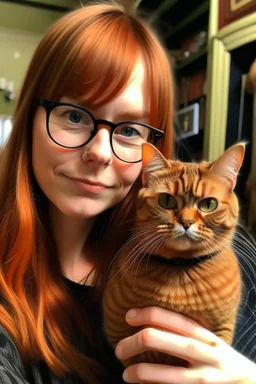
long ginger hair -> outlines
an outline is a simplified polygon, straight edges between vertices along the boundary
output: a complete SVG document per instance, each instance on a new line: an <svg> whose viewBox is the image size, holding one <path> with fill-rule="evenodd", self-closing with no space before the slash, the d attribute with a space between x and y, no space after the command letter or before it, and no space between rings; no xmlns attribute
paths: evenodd
<svg viewBox="0 0 256 384"><path fill-rule="evenodd" d="M0 183L0 226L1 230L0 243L0 290L1 294L0 315L0 324L4 326L15 342L24 362L44 360L57 376L62 376L67 372L74 372L90 382L89 360L78 352L71 341L74 327L81 327L87 334L88 342L94 345L98 341L90 339L90 330L83 324L75 305L65 289L54 241L51 237L47 215L47 200L38 186L32 172L31 150L33 121L40 97L58 100L64 96L77 97L86 104L103 105L115 97L128 83L135 65L140 55L144 58L150 101L150 124L165 131L165 137L159 143L158 147L167 158L172 156L173 85L171 71L168 58L153 30L138 16L126 13L121 6L104 2L88 6L65 15L50 28L38 46L27 71L13 118L13 130L1 158ZM99 222L104 223L104 229L97 240L104 238L118 237L116 231L116 223L123 221L127 223L131 215L134 197L139 187L139 180L133 186L124 201L108 212L103 213L96 222L88 241L93 248L96 233L98 234ZM96 269L98 290L102 290L103 282L110 256L103 259L96 256ZM100 254L100 250L95 249L95 255Z"/></svg>

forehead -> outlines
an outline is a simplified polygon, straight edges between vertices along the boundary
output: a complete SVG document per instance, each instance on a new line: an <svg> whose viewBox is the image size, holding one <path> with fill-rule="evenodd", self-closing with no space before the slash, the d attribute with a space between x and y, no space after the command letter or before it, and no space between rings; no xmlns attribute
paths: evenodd
<svg viewBox="0 0 256 384"><path fill-rule="evenodd" d="M140 59L136 64L131 76L131 78L127 85L118 97L116 98L121 100L124 99L124 101L128 100L135 109L138 104L140 105L144 104L144 101L146 94L145 68L145 66L142 60Z"/></svg>
<svg viewBox="0 0 256 384"><path fill-rule="evenodd" d="M223 187L223 183L209 168L209 164L206 163L204 164L184 163L174 162L170 173L170 185L172 189L172 193L178 196L178 195L190 197L199 197L201 198L209 196L214 196L218 197L221 193L222 194L225 187Z"/></svg>
<svg viewBox="0 0 256 384"><path fill-rule="evenodd" d="M62 97L60 100L83 106L94 114L96 118L104 118L111 121L119 121L125 120L140 121L148 118L150 113L149 96L148 88L146 82L146 74L144 62L141 58L135 65L128 82L118 94L113 96L111 99L100 105L97 104L97 99L88 101L86 97L86 93L78 98L66 97Z"/></svg>

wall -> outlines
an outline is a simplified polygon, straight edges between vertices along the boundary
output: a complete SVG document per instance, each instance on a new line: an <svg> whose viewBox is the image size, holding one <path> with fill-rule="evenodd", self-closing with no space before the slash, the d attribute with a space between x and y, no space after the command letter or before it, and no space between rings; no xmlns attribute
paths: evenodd
<svg viewBox="0 0 256 384"><path fill-rule="evenodd" d="M63 12L43 9L11 3L0 2L0 79L4 78L8 80L14 81L15 87L15 94L17 95L23 80L28 64L37 45L47 28L54 22L63 15ZM16 101L5 101L4 92L0 90L0 115L8 115L12 113ZM69 0L47 0L42 2L58 6L74 8L79 1Z"/></svg>
<svg viewBox="0 0 256 384"><path fill-rule="evenodd" d="M0 77L14 82L14 93L17 95L23 80L26 69L34 51L41 37L41 34L32 34L24 31L4 29L0 29ZM16 100L7 102L5 99L5 95L4 91L0 91L0 114L9 115L12 111Z"/></svg>

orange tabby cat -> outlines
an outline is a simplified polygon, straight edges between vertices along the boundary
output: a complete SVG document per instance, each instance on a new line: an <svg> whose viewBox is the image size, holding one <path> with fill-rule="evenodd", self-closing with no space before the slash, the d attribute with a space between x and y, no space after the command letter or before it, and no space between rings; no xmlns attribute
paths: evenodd
<svg viewBox="0 0 256 384"><path fill-rule="evenodd" d="M128 310L134 307L159 306L188 316L213 332L228 343L232 341L237 311L240 300L241 285L239 265L231 246L233 233L238 217L238 201L233 192L237 174L244 158L244 144L238 144L231 147L213 163L186 163L166 160L158 150L150 144L143 144L142 176L143 186L139 193L136 211L136 218L132 237L115 258L111 266L103 302L105 332L110 343L114 346L122 339L138 332L139 328L129 326L125 320L125 315ZM187 364L180 359L160 353L147 351L127 361L123 361L125 366L138 362L154 362L176 365Z"/></svg>

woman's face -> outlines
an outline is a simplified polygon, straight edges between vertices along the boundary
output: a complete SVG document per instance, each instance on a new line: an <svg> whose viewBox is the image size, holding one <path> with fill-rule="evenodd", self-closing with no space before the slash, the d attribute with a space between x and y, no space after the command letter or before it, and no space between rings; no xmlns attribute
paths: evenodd
<svg viewBox="0 0 256 384"><path fill-rule="evenodd" d="M43 107L39 107L36 113L33 126L32 161L34 174L40 187L51 203L65 215L84 218L93 218L105 210L119 203L126 195L141 171L141 163L124 163L113 154L110 143L110 127L99 125L97 134L89 143L82 147L73 149L66 149L54 143L47 134L46 125L46 113ZM92 109L84 105L97 119L104 119L116 123L124 121L137 121L148 123L148 103L144 67L142 61L138 61L130 82L123 92L110 102L99 108ZM79 105L79 100L64 97L60 100Z"/></svg>

